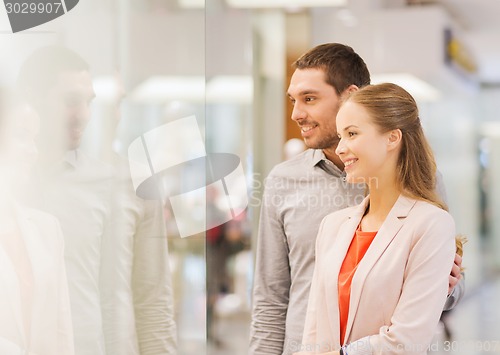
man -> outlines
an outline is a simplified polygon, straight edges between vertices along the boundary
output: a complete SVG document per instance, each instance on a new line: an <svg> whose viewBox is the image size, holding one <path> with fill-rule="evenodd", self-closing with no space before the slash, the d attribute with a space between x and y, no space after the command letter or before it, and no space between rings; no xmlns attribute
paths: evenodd
<svg viewBox="0 0 500 355"><path fill-rule="evenodd" d="M252 323L249 355L291 354L300 350L310 285L314 267L315 239L321 221L326 214L361 202L365 192L365 186L347 184L342 179L344 166L335 152L338 142L335 119L342 99L351 92L370 83L370 74L362 58L349 47L341 44L333 43L320 45L307 52L294 63L295 69L288 90L288 95L293 106L292 118L298 125L305 143L309 149L296 157L277 165L266 179L260 219L253 293ZM450 289L454 289L444 309L451 309L463 294L463 283L454 288L461 277L460 272L461 258L457 255L450 277ZM439 195L444 196L444 190L438 185Z"/></svg>
<svg viewBox="0 0 500 355"><path fill-rule="evenodd" d="M175 354L175 324L173 320L172 299L166 241L161 220L161 211L139 201L130 191L131 185L129 179L110 165L91 159L82 153L79 148L84 131L90 118L90 104L95 96L88 64L75 52L60 46L48 46L36 50L23 64L19 77L19 87L41 116L39 148L41 164L35 186L38 205L59 218L65 239L65 251L75 343L75 354L80 355L118 355Z"/></svg>

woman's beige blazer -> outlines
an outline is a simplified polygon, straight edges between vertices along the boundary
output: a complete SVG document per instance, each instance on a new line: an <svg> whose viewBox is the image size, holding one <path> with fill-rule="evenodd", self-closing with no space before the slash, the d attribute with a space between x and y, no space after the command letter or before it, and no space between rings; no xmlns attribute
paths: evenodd
<svg viewBox="0 0 500 355"><path fill-rule="evenodd" d="M338 274L349 246L366 208L369 196L360 205L333 213L325 217L319 230L316 246L316 261L307 312L303 342L298 350L310 353L325 353L338 350L341 345L349 344L348 355L363 354L425 354L433 338L447 296L448 279L455 255L455 224L449 213L429 203L405 197L401 195L387 217L358 267L352 281L348 321L344 341L339 338Z"/></svg>

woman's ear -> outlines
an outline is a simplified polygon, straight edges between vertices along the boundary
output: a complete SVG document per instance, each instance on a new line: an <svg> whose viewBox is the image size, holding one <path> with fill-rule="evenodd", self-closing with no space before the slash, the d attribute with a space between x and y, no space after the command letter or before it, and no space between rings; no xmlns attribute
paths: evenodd
<svg viewBox="0 0 500 355"><path fill-rule="evenodd" d="M396 148L400 145L402 138L402 133L400 129L396 129L388 132L388 146L389 150L395 149Z"/></svg>

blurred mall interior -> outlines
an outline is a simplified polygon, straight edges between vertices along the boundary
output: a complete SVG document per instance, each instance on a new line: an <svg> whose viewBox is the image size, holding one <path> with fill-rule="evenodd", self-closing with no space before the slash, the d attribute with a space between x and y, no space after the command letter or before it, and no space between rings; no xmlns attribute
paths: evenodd
<svg viewBox="0 0 500 355"><path fill-rule="evenodd" d="M180 354L200 354L240 355L247 354L254 253L263 180L273 166L302 149L299 130L290 117L291 107L285 92L292 72L291 63L302 53L319 43L338 42L350 45L366 60L374 83L388 81L398 83L414 95L418 103L424 128L434 150L445 183L450 210L455 219L458 232L468 236L463 262L466 278L466 294L460 303L448 316L446 321L456 346L446 353L465 354L500 353L500 309L495 302L500 296L500 73L500 2L495 0L146 0L81 0L76 7L60 18L24 32L11 34L6 14L0 16L1 86L13 85L21 63L36 47L53 43L64 44L81 54L90 64L96 96L92 106L92 119L85 133L82 149L95 158L105 160L109 146L126 158L131 142L147 132L178 119L195 116L207 153L228 153L238 157L247 186L248 204L243 203L239 217L216 224L206 232L183 235L171 203L165 199L165 221L168 232L169 254L174 283L174 295ZM110 118L118 104L120 120L116 135ZM126 93L122 99L118 93L117 76ZM179 180L190 180L189 170L185 170ZM437 341L444 340L444 328L436 336ZM445 353L442 345L435 353Z"/></svg>

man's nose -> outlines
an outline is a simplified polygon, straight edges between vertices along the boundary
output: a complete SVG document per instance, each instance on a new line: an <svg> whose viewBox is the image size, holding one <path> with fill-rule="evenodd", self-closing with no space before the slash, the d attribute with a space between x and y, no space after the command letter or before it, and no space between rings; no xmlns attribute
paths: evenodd
<svg viewBox="0 0 500 355"><path fill-rule="evenodd" d="M298 122L306 118L307 115L306 112L300 104L296 102L293 107L292 113L291 115L291 119L297 122Z"/></svg>

